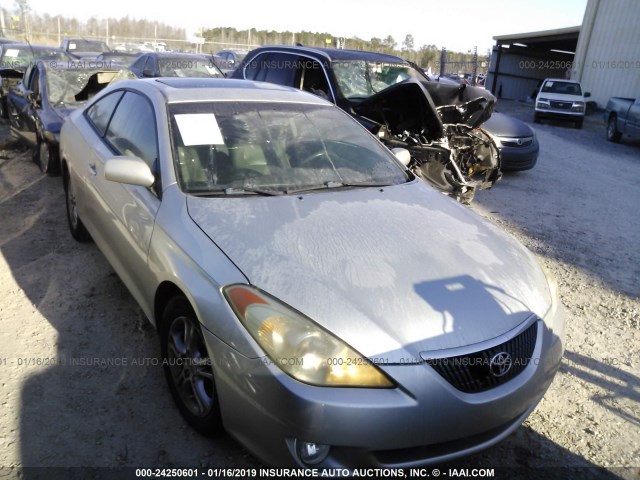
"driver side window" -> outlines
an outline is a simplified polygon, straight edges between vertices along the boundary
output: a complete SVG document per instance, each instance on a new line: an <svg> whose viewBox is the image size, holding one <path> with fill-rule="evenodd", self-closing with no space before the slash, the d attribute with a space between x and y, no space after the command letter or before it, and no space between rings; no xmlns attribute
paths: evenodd
<svg viewBox="0 0 640 480"><path fill-rule="evenodd" d="M127 91L118 105L109 124L105 137L108 142L119 154L140 157L153 169L154 163L158 157L158 146L155 117L151 103L141 95Z"/></svg>

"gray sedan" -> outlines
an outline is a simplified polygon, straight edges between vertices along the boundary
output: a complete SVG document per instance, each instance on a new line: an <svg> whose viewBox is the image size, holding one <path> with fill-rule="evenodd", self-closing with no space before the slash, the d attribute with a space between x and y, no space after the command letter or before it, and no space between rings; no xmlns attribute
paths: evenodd
<svg viewBox="0 0 640 480"><path fill-rule="evenodd" d="M500 152L501 164L501 170L506 171L514 171L527 170L533 168L536 164L539 152L539 144L535 133L531 127L524 122L507 115L495 112L490 118L481 125L481 128L493 138Z"/></svg>
<svg viewBox="0 0 640 480"><path fill-rule="evenodd" d="M565 321L555 285L523 246L466 208L436 191L405 169L406 151L392 153L348 115L315 95L270 84L218 79L148 79L114 83L69 117L62 130L61 155L69 225L75 240L94 240L160 334L164 369L170 390L185 420L200 432L213 435L224 429L264 462L280 466L365 466L408 467L449 460L493 445L517 429L542 398L561 362Z"/></svg>

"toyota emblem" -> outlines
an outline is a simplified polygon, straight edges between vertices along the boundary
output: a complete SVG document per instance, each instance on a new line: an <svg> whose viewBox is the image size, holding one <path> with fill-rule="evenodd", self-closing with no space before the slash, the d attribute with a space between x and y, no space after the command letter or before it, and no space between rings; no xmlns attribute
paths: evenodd
<svg viewBox="0 0 640 480"><path fill-rule="evenodd" d="M491 373L494 377L501 377L507 374L510 370L512 366L512 358L510 354L504 351L498 353L492 357L489 364L489 368Z"/></svg>

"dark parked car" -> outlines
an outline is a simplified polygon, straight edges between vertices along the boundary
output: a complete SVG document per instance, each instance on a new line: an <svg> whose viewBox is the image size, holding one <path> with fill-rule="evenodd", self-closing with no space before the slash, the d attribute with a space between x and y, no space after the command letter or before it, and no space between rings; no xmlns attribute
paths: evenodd
<svg viewBox="0 0 640 480"><path fill-rule="evenodd" d="M94 58L103 53L113 51L104 41L80 38L66 38L62 40L61 48L76 58Z"/></svg>
<svg viewBox="0 0 640 480"><path fill-rule="evenodd" d="M532 128L524 122L504 114L495 112L485 123L481 125L481 128L491 135L499 149L501 160L501 169L504 171L510 171L527 170L533 168L536 164L539 152L539 145L535 133Z"/></svg>
<svg viewBox="0 0 640 480"><path fill-rule="evenodd" d="M605 111L605 121L607 124L607 140L614 142L618 142L624 136L632 138L640 139L640 97L636 98L611 97L608 102Z"/></svg>
<svg viewBox="0 0 640 480"><path fill-rule="evenodd" d="M353 116L389 148L406 148L411 154L409 169L438 189L465 203L470 202L477 188L490 188L501 176L498 150L492 139L478 128L491 114L496 100L491 93L481 88L433 83L410 63L398 57L373 52L281 46L259 48L249 53L231 77L268 82L303 89L329 100Z"/></svg>
<svg viewBox="0 0 640 480"><path fill-rule="evenodd" d="M140 53L130 52L107 52L96 57L95 62L95 68L120 68L129 67L140 55Z"/></svg>
<svg viewBox="0 0 640 480"><path fill-rule="evenodd" d="M21 80L28 65L39 59L57 63L67 64L75 60L59 48L51 47L38 46L20 43L1 43L0 49L0 117L7 118L7 95L18 83Z"/></svg>
<svg viewBox="0 0 640 480"><path fill-rule="evenodd" d="M39 61L27 69L23 79L9 95L8 104L11 131L14 136L34 148L33 159L44 173L57 173L59 169L59 158L58 151L60 131L64 120L72 110L80 106L109 84L116 74L118 70L82 69L77 67L65 68L53 68L49 62Z"/></svg>
<svg viewBox="0 0 640 480"><path fill-rule="evenodd" d="M137 78L149 77L225 77L210 55L169 52L150 52L141 54L138 58L129 68Z"/></svg>

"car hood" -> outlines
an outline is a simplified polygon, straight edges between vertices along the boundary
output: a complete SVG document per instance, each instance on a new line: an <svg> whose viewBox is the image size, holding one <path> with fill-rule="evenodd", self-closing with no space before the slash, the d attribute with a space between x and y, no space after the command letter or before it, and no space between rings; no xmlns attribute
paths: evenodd
<svg viewBox="0 0 640 480"><path fill-rule="evenodd" d="M501 113L496 112L485 122L480 127L494 136L503 137L517 138L526 137L530 137L534 135L533 130L525 123L517 119Z"/></svg>
<svg viewBox="0 0 640 480"><path fill-rule="evenodd" d="M244 274L250 282L311 318L367 357L397 363L420 359L420 353L469 345L494 338L516 327L533 314L544 315L550 304L545 276L531 254L518 243L478 216L419 181L397 186L269 197L187 198L188 212L192 219Z"/></svg>
<svg viewBox="0 0 640 480"><path fill-rule="evenodd" d="M452 85L411 79L391 86L372 96L354 107L356 113L378 123L391 125L396 130L404 129L416 133L424 133L428 140L437 141L445 135L443 124L464 124L473 128L478 126L489 118L495 105L495 97L489 92L480 88L463 85Z"/></svg>

